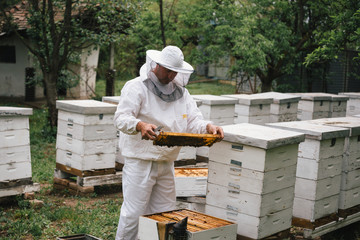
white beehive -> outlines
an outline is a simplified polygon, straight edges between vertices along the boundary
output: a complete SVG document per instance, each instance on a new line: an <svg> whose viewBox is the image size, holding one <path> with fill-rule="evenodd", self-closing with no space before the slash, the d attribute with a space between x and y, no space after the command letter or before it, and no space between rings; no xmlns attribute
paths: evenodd
<svg viewBox="0 0 360 240"><path fill-rule="evenodd" d="M337 212L338 200L340 191L342 164L342 157L344 153L345 138L349 136L349 129L329 126L319 124L311 123L313 121L293 121L295 122L272 123L268 125L274 127L281 129L285 129L304 133L306 137L304 142L300 143L299 148L297 170L296 174L295 193L293 216L296 218L300 218L308 220L312 222L318 219Z"/></svg>
<svg viewBox="0 0 360 240"><path fill-rule="evenodd" d="M270 127L246 123L223 126L225 136L223 141L213 145L210 149L209 162L209 172L205 211L208 214L238 222L237 233L242 236L256 239L265 237L290 228L295 185L298 144L305 139L304 134L296 132L275 129Z"/></svg>
<svg viewBox="0 0 360 240"><path fill-rule="evenodd" d="M167 239L164 235L164 231L161 231L160 225L165 225L174 222L178 222L188 216L187 225L187 240L207 240L211 239L234 240L237 238L236 233L237 224L232 222L192 210L184 209L179 209L177 210L140 216L139 221L138 240L150 240Z"/></svg>
<svg viewBox="0 0 360 240"><path fill-rule="evenodd" d="M349 97L343 95L339 95L326 93L315 93L319 96L329 96L331 97L330 106L330 112L329 117L335 118L336 117L344 117L346 116L347 102L349 99Z"/></svg>
<svg viewBox="0 0 360 240"><path fill-rule="evenodd" d="M234 98L238 100L235 106L235 114L234 123L247 123L258 124L262 125L270 121L270 106L273 101L272 97L268 97L255 94L247 95L249 94L232 94L228 95L222 95L225 97Z"/></svg>
<svg viewBox="0 0 360 240"><path fill-rule="evenodd" d="M349 99L347 103L347 107L346 114L347 116L351 116L355 115L360 114L360 92L340 92L339 95L343 95L349 97Z"/></svg>
<svg viewBox="0 0 360 240"><path fill-rule="evenodd" d="M328 118L330 115L330 110L331 112L330 105L332 100L331 96L327 96L322 94L323 93L290 93L297 96L300 96L301 98L298 105L298 110L297 119L300 120L307 120L323 118Z"/></svg>
<svg viewBox="0 0 360 240"><path fill-rule="evenodd" d="M58 110L58 127L56 147L57 148L56 157L56 162L58 163L81 171L97 169L106 169L115 167L116 141L117 143L116 129L113 123L113 118L116 106L113 104L92 100L64 100L57 101L56 105Z"/></svg>
<svg viewBox="0 0 360 240"><path fill-rule="evenodd" d="M205 120L211 121L216 125L222 126L224 125L233 124L234 120L235 110L235 105L237 101L235 99L219 96L213 95L209 95L203 94L205 95L191 95L196 102L198 100L202 102L199 108ZM207 159L209 156L209 147L200 147L196 149L196 155Z"/></svg>
<svg viewBox="0 0 360 240"><path fill-rule="evenodd" d="M265 97L268 97L273 99L273 101L270 106L270 118L269 122L279 122L296 121L297 119L298 103L301 97L293 95L284 93L274 92L267 92L265 93L259 93L254 95Z"/></svg>
<svg viewBox="0 0 360 240"><path fill-rule="evenodd" d="M319 119L311 121L313 123L336 127L347 128L350 130L350 136L345 138L345 142L343 158L342 165L341 190L339 198L339 209L344 210L355 206L360 204L359 192L360 182L360 118L352 117L339 117L341 118Z"/></svg>
<svg viewBox="0 0 360 240"><path fill-rule="evenodd" d="M179 197L203 196L207 195L206 194L206 192L208 173L208 169L206 168L188 168L178 167L174 169L175 173L175 182L176 196Z"/></svg>
<svg viewBox="0 0 360 240"><path fill-rule="evenodd" d="M32 108L6 107L0 107L0 182L7 182L22 179L28 179L32 177L31 166L30 142L29 127L29 116L32 115Z"/></svg>

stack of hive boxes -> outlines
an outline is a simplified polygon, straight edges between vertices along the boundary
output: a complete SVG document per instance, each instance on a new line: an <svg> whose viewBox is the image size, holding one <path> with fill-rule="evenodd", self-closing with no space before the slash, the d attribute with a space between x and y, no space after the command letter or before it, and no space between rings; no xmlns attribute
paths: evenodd
<svg viewBox="0 0 360 240"><path fill-rule="evenodd" d="M297 156L299 143L304 140L304 134L296 132L281 130L254 124L243 123L223 127L225 135L224 141L215 144L210 148L208 184L205 210L207 214L233 221L238 223L237 233L241 236L253 239L260 239L280 232L289 230L291 226Z"/></svg>
<svg viewBox="0 0 360 240"><path fill-rule="evenodd" d="M234 98L238 100L235 106L235 114L234 123L248 123L264 125L270 121L270 106L273 101L272 97L267 97L256 94L249 95L245 94L232 94L228 95L222 95L225 97Z"/></svg>
<svg viewBox="0 0 360 240"><path fill-rule="evenodd" d="M344 95L340 95L325 93L316 93L317 96L326 96L331 97L330 103L330 107L329 118L341 117L345 117L346 116L347 102L349 99L350 98Z"/></svg>
<svg viewBox="0 0 360 240"><path fill-rule="evenodd" d="M302 98L299 101L298 107L297 120L309 120L323 118L327 118L331 116L330 111L330 105L333 97L324 95L321 93L291 93Z"/></svg>
<svg viewBox="0 0 360 240"><path fill-rule="evenodd" d="M297 119L298 103L301 97L283 93L275 92L267 92L265 93L254 94L257 96L272 98L274 100L273 101L270 106L270 117L269 122L281 122L296 121Z"/></svg>
<svg viewBox="0 0 360 240"><path fill-rule="evenodd" d="M344 217L356 211L360 211L360 143L360 118L352 117L341 117L343 118L320 119L310 121L314 123L337 127L346 128L350 129L350 136L345 138L345 154L343 155L342 172L341 186L339 200L339 216Z"/></svg>
<svg viewBox="0 0 360 240"><path fill-rule="evenodd" d="M115 157L117 137L116 134L116 129L113 122L114 113L116 109L116 105L93 100L62 100L55 103L58 110L58 126L56 148L56 158L57 168L63 170L64 166L73 169L81 171L107 169L115 169Z"/></svg>
<svg viewBox="0 0 360 240"><path fill-rule="evenodd" d="M347 103L347 108L346 112L347 116L351 116L355 115L360 114L360 92L342 92L338 94L341 95L349 97L349 99Z"/></svg>
<svg viewBox="0 0 360 240"><path fill-rule="evenodd" d="M199 108L202 113L205 120L211 121L216 125L222 126L224 125L233 124L234 122L235 109L235 105L238 101L235 99L221 96L211 95L192 95L193 99L201 101ZM209 147L198 147L196 153L198 159L204 158L208 160L209 152Z"/></svg>
<svg viewBox="0 0 360 240"><path fill-rule="evenodd" d="M338 204L340 189L342 166L342 157L344 153L345 138L349 136L349 130L345 128L341 128L315 124L308 121L297 121L293 122L272 123L268 126L304 133L306 137L304 142L300 143L299 147L296 177L294 207L293 213L294 219L294 225L304 227L315 226L320 220L324 223L336 220L336 216L338 209Z"/></svg>
<svg viewBox="0 0 360 240"><path fill-rule="evenodd" d="M9 196L23 193L29 191L37 191L38 189L31 190L26 188L30 188L32 184L32 176L31 161L29 127L29 116L32 115L32 108L4 107L0 107L0 197Z"/></svg>

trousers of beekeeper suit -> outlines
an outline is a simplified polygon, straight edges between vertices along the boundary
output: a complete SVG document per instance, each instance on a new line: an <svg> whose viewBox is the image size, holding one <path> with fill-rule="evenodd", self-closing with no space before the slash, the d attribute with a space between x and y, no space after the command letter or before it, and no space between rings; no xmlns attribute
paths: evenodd
<svg viewBox="0 0 360 240"><path fill-rule="evenodd" d="M123 175L123 203L121 207L119 222L116 235L116 240L130 240L137 239L139 218L141 215L167 211L175 209L176 199L174 173L174 163L181 148L177 147L155 146L152 141L142 139L141 134L136 131L136 125L141 121L153 124L157 126L163 126L163 131L175 132L206 133L206 125L211 122L204 120L200 111L184 85L178 82L187 78L178 73L177 78L165 86L161 84L151 70L156 59L157 64L164 59L158 59L160 52L150 49L147 53L147 63L140 69L140 76L127 82L122 90L117 109L114 116L114 123L120 131L119 142L119 149L124 160ZM193 69L187 65L184 72L191 72Z"/></svg>

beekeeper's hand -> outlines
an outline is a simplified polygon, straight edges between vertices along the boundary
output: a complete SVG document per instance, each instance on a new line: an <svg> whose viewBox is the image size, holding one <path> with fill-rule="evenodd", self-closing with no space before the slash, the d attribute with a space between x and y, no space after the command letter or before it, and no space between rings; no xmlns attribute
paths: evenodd
<svg viewBox="0 0 360 240"><path fill-rule="evenodd" d="M209 134L215 134L219 135L219 137L218 141L221 141L224 137L224 133L222 127L214 125L209 123L208 125L207 123L206 129Z"/></svg>
<svg viewBox="0 0 360 240"><path fill-rule="evenodd" d="M141 132L141 135L142 139L149 140L154 140L156 137L157 136L155 132L153 131L155 130L157 126L153 124L148 123L140 121L136 126L136 130L139 132Z"/></svg>

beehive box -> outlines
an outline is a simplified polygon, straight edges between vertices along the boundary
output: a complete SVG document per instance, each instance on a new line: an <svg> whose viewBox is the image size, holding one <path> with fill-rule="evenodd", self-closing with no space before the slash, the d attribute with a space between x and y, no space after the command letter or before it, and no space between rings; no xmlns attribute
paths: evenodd
<svg viewBox="0 0 360 240"><path fill-rule="evenodd" d="M341 118L319 119L311 121L311 123L319 124L336 127L345 128L349 129L350 132L348 137L345 138L345 145L344 150L342 170L345 171L351 171L360 168L360 137L359 139L360 133L360 119L355 117L339 117Z"/></svg>
<svg viewBox="0 0 360 240"><path fill-rule="evenodd" d="M148 215L140 216L139 221L139 227L138 236L139 240L158 240L160 235L158 228L158 224L160 223L167 224L165 223L178 222L188 216L187 229L187 240L200 240L217 239L236 240L236 234L237 224L232 222L194 211L186 209L177 210L153 214Z"/></svg>
<svg viewBox="0 0 360 240"><path fill-rule="evenodd" d="M91 100L64 100L57 101L56 105L59 110L58 117L58 128L56 148L57 148L56 157L56 162L60 164L74 168L82 171L96 169L115 168L115 158L117 139L117 132L113 122L113 118L116 106L113 104Z"/></svg>
<svg viewBox="0 0 360 240"><path fill-rule="evenodd" d="M345 138L345 144L342 164L341 183L339 199L339 209L343 210L360 204L359 196L360 178L360 142L359 138L360 134L360 119L355 117L339 117L341 118L321 119L313 120L312 123L320 124L337 127L348 128L350 131L350 136Z"/></svg>
<svg viewBox="0 0 360 240"><path fill-rule="evenodd" d="M206 168L187 168L177 167L179 168L175 168L175 182L176 196L179 197L201 196L205 196L206 195L206 191L208 174L208 169Z"/></svg>
<svg viewBox="0 0 360 240"><path fill-rule="evenodd" d="M225 97L233 98L237 100L235 107L235 116L234 123L247 123L258 124L262 125L270 121L270 105L273 101L272 97L267 97L256 94L246 95L248 94L231 94L229 95L222 95Z"/></svg>
<svg viewBox="0 0 360 240"><path fill-rule="evenodd" d="M298 147L299 142L303 141L305 137L302 133L280 130L264 126L246 123L223 126L225 137L223 141L214 145L210 149L208 187L206 201L206 213L229 220L237 221L240 226L237 234L251 238L262 238L290 228L291 224L291 216L294 193L294 188L296 173L296 166ZM273 220L268 220L269 215L274 216ZM276 221L275 226L268 221ZM245 230L242 224L247 225Z"/></svg>
<svg viewBox="0 0 360 240"><path fill-rule="evenodd" d="M340 95L344 96L349 97L349 99L347 103L347 107L346 114L347 116L351 116L355 115L360 114L360 93L358 92L341 92L337 94Z"/></svg>
<svg viewBox="0 0 360 240"><path fill-rule="evenodd" d="M272 123L268 126L296 131L306 134L305 141L299 144L299 149L295 188L295 195L293 215L298 218L304 218L311 221L320 217L326 216L331 209L335 214L337 210L334 206L335 202L328 199L336 199L336 204L338 204L338 199L340 191L342 157L344 153L344 149L345 139L350 133L349 129L329 126L319 124L311 123L311 121L294 121L296 122L278 123ZM324 200L326 205L331 207L322 207Z"/></svg>
<svg viewBox="0 0 360 240"><path fill-rule="evenodd" d="M274 233L278 233L287 229L291 228L292 209L288 208L275 213L273 213L263 217L256 217L249 215L240 213L231 209L224 209L216 206L206 205L205 210L206 213L225 219L232 221L237 223L237 234L241 236L253 239L261 239L273 235Z"/></svg>
<svg viewBox="0 0 360 240"><path fill-rule="evenodd" d="M31 178L32 177L31 166L30 142L29 129L29 116L32 115L32 108L6 107L0 107L0 180L5 182L15 180Z"/></svg>
<svg viewBox="0 0 360 240"><path fill-rule="evenodd" d="M297 119L298 103L301 97L289 94L276 92L265 92L267 93L262 93L256 94L254 95L265 97L269 97L273 99L273 101L270 106L270 122L279 122L296 121Z"/></svg>
<svg viewBox="0 0 360 240"><path fill-rule="evenodd" d="M214 124L222 126L223 125L232 124L234 120L234 116L235 106L236 100L230 98L219 96L213 95L209 95L203 94L205 95L192 95L194 100L200 100L201 104L199 108L205 120L213 121Z"/></svg>
<svg viewBox="0 0 360 240"><path fill-rule="evenodd" d="M297 119L300 120L308 120L322 118L326 118L330 116L330 110L331 112L330 105L332 100L331 96L327 96L322 94L323 93L292 93L293 95L300 96L301 98L298 105L298 110Z"/></svg>

